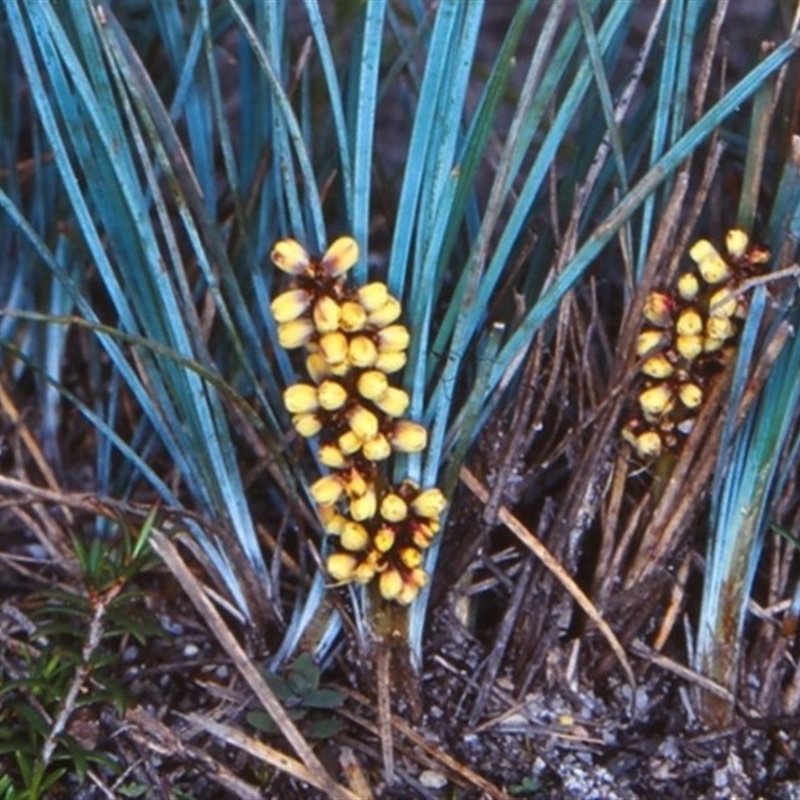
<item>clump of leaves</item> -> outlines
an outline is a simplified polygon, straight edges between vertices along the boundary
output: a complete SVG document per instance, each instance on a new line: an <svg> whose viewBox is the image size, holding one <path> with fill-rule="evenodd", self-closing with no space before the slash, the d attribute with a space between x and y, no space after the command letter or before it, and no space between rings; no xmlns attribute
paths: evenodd
<svg viewBox="0 0 800 800"><path fill-rule="evenodd" d="M131 638L144 645L148 638L164 633L141 603L141 593L130 581L155 562L146 542L156 514L152 512L138 532L122 522L111 537L94 537L88 546L75 538L75 556L80 567L83 586L79 590L52 589L35 594L26 604L25 611L4 606L5 615L16 620L17 626L7 638L6 656L0 661L0 797L4 800L32 800L43 796L67 774L73 775L82 783L91 766L100 766L115 773L119 767L110 755L97 749L101 710L109 704L120 713L128 703L124 689L114 677L121 643Z"/></svg>
<svg viewBox="0 0 800 800"><path fill-rule="evenodd" d="M312 739L322 739L334 736L342 729L344 723L340 718L323 713L340 707L344 700L342 693L336 689L320 688L321 671L309 654L301 654L289 667L284 676L267 672L264 677L275 694L285 707L290 718L296 722L306 737ZM256 729L270 735L278 733L278 728L272 717L264 710L253 710L246 715L247 721Z"/></svg>

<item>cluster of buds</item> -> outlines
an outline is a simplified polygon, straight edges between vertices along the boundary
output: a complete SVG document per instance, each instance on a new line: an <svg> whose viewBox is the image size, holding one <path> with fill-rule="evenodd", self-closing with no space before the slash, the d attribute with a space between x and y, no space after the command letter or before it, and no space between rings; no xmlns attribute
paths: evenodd
<svg viewBox="0 0 800 800"><path fill-rule="evenodd" d="M380 281L355 289L346 286L346 274L358 260L358 244L350 237L340 237L318 258L312 258L298 242L288 238L275 243L271 256L274 265L293 276L293 285L271 303L281 346L287 349L303 348L309 381L288 386L282 398L297 432L305 438L318 437L318 461L331 470L310 487L327 535L335 538L325 566L335 582L367 584L377 579L382 597L408 605L429 579L422 566L423 553L438 530L446 502L439 488L422 489L409 480L391 487L381 466L394 452L419 453L427 444L427 430L420 424L403 418L411 400L405 391L390 384L390 376L404 368L410 335L400 322L401 304Z"/></svg>
<svg viewBox="0 0 800 800"><path fill-rule="evenodd" d="M645 325L637 339L636 354L641 361L637 408L621 433L641 458L650 459L658 457L666 450L676 450L681 436L689 432L704 396L704 386L723 348L731 343L737 332L737 323L746 313L746 302L740 291L744 279L753 275L769 258L769 251L762 247L750 244L748 235L740 229L731 229L726 235L726 258L708 240L700 239L688 251L694 267L679 275L674 292L654 291L649 294L643 310Z"/></svg>

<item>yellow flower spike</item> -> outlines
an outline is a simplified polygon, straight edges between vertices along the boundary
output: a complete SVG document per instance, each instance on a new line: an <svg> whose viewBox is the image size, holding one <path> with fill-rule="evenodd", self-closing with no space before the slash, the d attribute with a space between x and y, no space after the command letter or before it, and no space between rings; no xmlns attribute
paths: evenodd
<svg viewBox="0 0 800 800"><path fill-rule="evenodd" d="M432 488L421 491L411 503L411 508L416 515L429 519L437 520L447 506L447 501L442 492L437 488Z"/></svg>
<svg viewBox="0 0 800 800"><path fill-rule="evenodd" d="M645 390L639 396L639 404L646 418L656 418L668 412L674 405L674 399L672 390L668 387L664 385L658 385Z"/></svg>
<svg viewBox="0 0 800 800"><path fill-rule="evenodd" d="M351 455L361 450L364 441L355 433L351 430L348 430L338 438L338 445L344 454Z"/></svg>
<svg viewBox="0 0 800 800"><path fill-rule="evenodd" d="M312 297L310 293L303 289L294 289L285 292L274 299L270 305L271 311L274 318L277 323L284 323L292 321L303 315L310 305Z"/></svg>
<svg viewBox="0 0 800 800"><path fill-rule="evenodd" d="M379 357L378 351L376 345L369 337L361 335L356 335L350 341L348 351L348 357L349 363L358 368L369 368L375 365Z"/></svg>
<svg viewBox="0 0 800 800"><path fill-rule="evenodd" d="M322 522L325 533L332 536L336 536L340 535L347 520L343 515L337 512L334 506L323 506L318 509L319 516Z"/></svg>
<svg viewBox="0 0 800 800"><path fill-rule="evenodd" d="M378 344L378 350L383 353L386 352L397 352L407 350L410 340L410 335L408 330L404 325L396 324L383 328L377 332Z"/></svg>
<svg viewBox="0 0 800 800"><path fill-rule="evenodd" d="M366 399L371 400L376 400L384 395L389 387L388 380L386 376L383 372L375 370L370 370L362 373L359 377L357 383L357 389L359 394Z"/></svg>
<svg viewBox="0 0 800 800"><path fill-rule="evenodd" d="M330 380L324 380L319 386L317 390L317 395L319 404L323 409L331 411L337 410L343 407L348 399L348 392L340 383Z"/></svg>
<svg viewBox="0 0 800 800"><path fill-rule="evenodd" d="M323 506L332 505L338 501L344 493L344 486L341 477L337 475L327 475L320 478L311 485L310 490L311 496L318 505Z"/></svg>
<svg viewBox="0 0 800 800"><path fill-rule="evenodd" d="M322 422L314 413L307 413L293 416L292 421L295 428L300 435L306 438L310 438L316 436L322 428Z"/></svg>
<svg viewBox="0 0 800 800"><path fill-rule="evenodd" d="M643 458L656 458L662 453L662 442L661 437L657 431L646 431L635 438L635 447L639 456Z"/></svg>
<svg viewBox="0 0 800 800"><path fill-rule="evenodd" d="M700 292L700 284L695 274L690 272L685 272L679 278L677 284L678 293L683 300L690 301L694 300Z"/></svg>
<svg viewBox="0 0 800 800"><path fill-rule="evenodd" d="M399 571L393 567L389 567L380 575L379 582L379 589L382 596L385 600L392 600L396 599L403 589L404 583L403 579Z"/></svg>
<svg viewBox="0 0 800 800"><path fill-rule="evenodd" d="M360 303L367 314L369 314L379 309L386 303L390 296L386 284L379 282L374 282L361 287L357 291L357 295Z"/></svg>
<svg viewBox="0 0 800 800"><path fill-rule="evenodd" d="M703 320L699 313L694 309L689 308L681 312L675 326L676 331L679 336L692 336L699 335L703 330Z"/></svg>
<svg viewBox="0 0 800 800"><path fill-rule="evenodd" d="M283 271L293 275L299 275L306 271L310 265L310 257L306 250L299 243L292 239L287 238L280 240L275 244L271 253L271 259L276 266Z"/></svg>
<svg viewBox="0 0 800 800"><path fill-rule="evenodd" d="M736 332L734 323L728 318L711 317L707 320L706 327L706 332L707 338L722 340L728 339L734 336Z"/></svg>
<svg viewBox="0 0 800 800"><path fill-rule="evenodd" d="M344 469L348 464L347 459L340 448L336 445L332 444L324 444L319 449L318 455L320 463L332 469Z"/></svg>
<svg viewBox="0 0 800 800"><path fill-rule="evenodd" d="M318 384L330 374L330 367L322 354L318 352L314 352L309 355L306 360L306 369L314 383Z"/></svg>
<svg viewBox="0 0 800 800"><path fill-rule="evenodd" d="M321 352L328 364L332 366L344 363L348 354L348 342L346 337L341 331L335 331L323 335L319 340L319 344Z"/></svg>
<svg viewBox="0 0 800 800"><path fill-rule="evenodd" d="M388 387L385 393L381 396L373 400L376 406L387 415L391 417L397 418L402 416L408 408L410 401L408 393L401 389L394 387Z"/></svg>
<svg viewBox="0 0 800 800"><path fill-rule="evenodd" d="M387 374L391 374L401 370L407 364L407 356L405 352L383 352L378 355L374 365L375 368Z"/></svg>
<svg viewBox="0 0 800 800"><path fill-rule="evenodd" d="M326 569L331 578L338 583L345 583L353 580L358 558L348 553L337 552L329 555L326 562Z"/></svg>
<svg viewBox="0 0 800 800"><path fill-rule="evenodd" d="M352 430L362 441L371 439L377 435L378 431L378 419L376 415L362 406L357 405L347 413L347 420L349 425Z"/></svg>
<svg viewBox="0 0 800 800"><path fill-rule="evenodd" d="M405 501L399 495L392 493L388 493L382 500L380 506L380 513L382 518L389 522L399 522L405 519L408 513L408 507Z"/></svg>
<svg viewBox="0 0 800 800"><path fill-rule="evenodd" d="M396 534L393 528L386 526L382 526L376 533L373 540L374 547L381 553L387 553L394 545L396 538Z"/></svg>
<svg viewBox="0 0 800 800"><path fill-rule="evenodd" d="M671 376L674 372L674 367L667 357L662 354L658 354L647 359L643 364L641 369L643 374L651 378L658 380L663 380Z"/></svg>
<svg viewBox="0 0 800 800"><path fill-rule="evenodd" d="M401 304L395 297L389 297L383 306L371 312L367 315L367 322L371 325L377 328L382 328L389 325L394 322L401 316L402 310Z"/></svg>
<svg viewBox="0 0 800 800"><path fill-rule="evenodd" d="M701 405L703 398L703 391L699 386L693 383L685 383L679 387L679 397L682 404L689 409L695 409Z"/></svg>
<svg viewBox="0 0 800 800"><path fill-rule="evenodd" d="M377 436L364 442L362 448L362 454L367 460L375 462L384 460L390 456L392 451L391 445L384 434L380 433Z"/></svg>
<svg viewBox="0 0 800 800"><path fill-rule="evenodd" d="M370 542L370 537L368 531L363 525L356 521L351 520L345 523L339 539L341 546L346 550L352 552L360 552L366 549Z"/></svg>
<svg viewBox="0 0 800 800"><path fill-rule="evenodd" d="M705 239L700 239L693 244L689 251L690 258L697 264L706 258L711 257L720 257L718 252L712 243Z"/></svg>
<svg viewBox="0 0 800 800"><path fill-rule="evenodd" d="M359 564L356 568L353 574L353 579L357 584L365 585L373 580L377 572L377 568L375 564L369 561L366 561Z"/></svg>
<svg viewBox="0 0 800 800"><path fill-rule="evenodd" d="M422 564L423 558L421 551L414 547L406 547L399 551L398 555L401 562L406 568L411 569L417 568Z"/></svg>
<svg viewBox="0 0 800 800"><path fill-rule="evenodd" d="M331 297L327 295L322 295L315 303L313 309L312 316L317 332L321 334L330 333L339 329L339 326L342 310L338 303Z"/></svg>
<svg viewBox="0 0 800 800"><path fill-rule="evenodd" d="M351 237L345 236L335 240L327 250L320 261L320 269L329 276L334 278L343 275L357 263L359 255L358 243Z"/></svg>
<svg viewBox="0 0 800 800"><path fill-rule="evenodd" d="M294 349L305 345L310 341L315 331L313 322L309 319L300 316L300 318L287 322L278 325L277 332L280 346L285 349Z"/></svg>
<svg viewBox="0 0 800 800"><path fill-rule="evenodd" d="M340 325L342 329L347 332L356 332L362 330L365 326L367 322L367 315L363 307L358 303L352 301L348 301L342 304L341 313Z"/></svg>
<svg viewBox="0 0 800 800"><path fill-rule="evenodd" d="M360 522L374 518L377 508L377 500L375 491L371 489L359 497L352 499L349 505L349 512L352 519Z"/></svg>
<svg viewBox="0 0 800 800"><path fill-rule="evenodd" d="M676 338L675 347L679 354L684 358L690 361L693 360L703 353L704 350L703 337L699 336L680 336Z"/></svg>
<svg viewBox="0 0 800 800"><path fill-rule="evenodd" d="M731 274L731 269L725 260L717 253L705 258L699 262L698 269L705 282L712 285L728 279Z"/></svg>
<svg viewBox="0 0 800 800"><path fill-rule="evenodd" d="M708 354L718 352L725 345L725 340L711 337L706 337L702 341L702 352Z"/></svg>
<svg viewBox="0 0 800 800"><path fill-rule="evenodd" d="M735 228L728 231L725 238L726 242L726 248L728 252L732 257L737 258L742 257L746 252L749 242L749 238L746 232L740 229Z"/></svg>
<svg viewBox="0 0 800 800"><path fill-rule="evenodd" d="M636 355L641 356L645 355L665 344L668 340L667 335L661 331L647 330L639 334L636 344Z"/></svg>
<svg viewBox="0 0 800 800"><path fill-rule="evenodd" d="M417 423L406 420L397 420L389 437L393 449L400 452L411 453L419 452L425 449L427 445L427 431L424 426Z"/></svg>
<svg viewBox="0 0 800 800"><path fill-rule="evenodd" d="M290 386L283 392L283 399L286 409L292 414L303 414L315 411L319 408L319 404L317 388L309 384L299 383Z"/></svg>
<svg viewBox="0 0 800 800"><path fill-rule="evenodd" d="M661 292L651 292L646 299L643 311L643 315L647 321L659 327L665 327L669 325L671 321L671 314L673 307L673 300L669 295Z"/></svg>
<svg viewBox="0 0 800 800"><path fill-rule="evenodd" d="M726 287L715 292L709 299L709 313L712 317L723 318L731 318L736 314L739 302L730 289Z"/></svg>

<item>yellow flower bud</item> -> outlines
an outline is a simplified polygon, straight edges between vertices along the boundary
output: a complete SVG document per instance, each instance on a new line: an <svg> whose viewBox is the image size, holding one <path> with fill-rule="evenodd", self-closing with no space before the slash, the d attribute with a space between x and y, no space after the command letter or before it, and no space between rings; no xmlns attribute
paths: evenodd
<svg viewBox="0 0 800 800"><path fill-rule="evenodd" d="M364 585L372 581L377 572L377 568L375 564L368 562L363 562L356 567L353 576L354 581L359 584Z"/></svg>
<svg viewBox="0 0 800 800"><path fill-rule="evenodd" d="M415 585L404 583L402 590L395 599L395 602L401 605L406 606L410 605L416 598L419 594L420 589Z"/></svg>
<svg viewBox="0 0 800 800"><path fill-rule="evenodd" d="M658 385L645 390L639 396L639 404L646 418L653 418L658 417L669 411L674 405L674 400L672 390L668 387L664 385Z"/></svg>
<svg viewBox="0 0 800 800"><path fill-rule="evenodd" d="M320 262L320 268L331 277L338 277L342 275L354 266L358 260L359 254L358 243L351 237L345 236L337 239L332 243L323 256Z"/></svg>
<svg viewBox="0 0 800 800"><path fill-rule="evenodd" d="M704 348L703 343L703 337L699 336L679 336L676 340L675 347L679 354L684 358L691 361L698 357L702 353Z"/></svg>
<svg viewBox="0 0 800 800"><path fill-rule="evenodd" d="M643 458L656 458L662 453L662 441L658 432L654 431L646 431L635 438L635 447L638 455Z"/></svg>
<svg viewBox="0 0 800 800"><path fill-rule="evenodd" d="M715 247L706 239L700 239L693 244L689 251L689 256L694 262L698 264L705 258L715 256L719 257L719 254Z"/></svg>
<svg viewBox="0 0 800 800"><path fill-rule="evenodd" d="M434 537L436 532L430 524L426 524L418 521L412 528L412 541L414 545L421 550L427 549L430 545Z"/></svg>
<svg viewBox="0 0 800 800"><path fill-rule="evenodd" d="M348 301L342 304L342 312L340 322L341 327L344 331L351 332L355 332L363 329L367 321L367 314L360 304L352 301Z"/></svg>
<svg viewBox="0 0 800 800"><path fill-rule="evenodd" d="M281 294L273 300L270 306L274 318L277 323L285 323L296 319L302 315L308 308L312 298L308 291L301 289L292 289Z"/></svg>
<svg viewBox="0 0 800 800"><path fill-rule="evenodd" d="M348 395L347 391L340 383L330 380L325 380L318 386L317 395L319 404L323 409L331 411L340 409L344 406L348 399Z"/></svg>
<svg viewBox="0 0 800 800"><path fill-rule="evenodd" d="M375 368L387 374L392 374L402 369L405 365L407 361L407 356L405 352L381 352L374 363Z"/></svg>
<svg viewBox="0 0 800 800"><path fill-rule="evenodd" d="M659 327L665 327L670 324L673 305L672 298L667 294L660 292L651 292L648 296L644 305L643 314L647 321Z"/></svg>
<svg viewBox="0 0 800 800"><path fill-rule="evenodd" d="M312 315L315 327L318 332L322 334L333 332L338 330L342 311L338 303L331 297L327 295L323 295L318 299L314 305Z"/></svg>
<svg viewBox="0 0 800 800"><path fill-rule="evenodd" d="M722 318L731 318L736 314L738 306L738 300L729 288L722 288L713 294L709 300L709 313L711 317Z"/></svg>
<svg viewBox="0 0 800 800"><path fill-rule="evenodd" d="M354 336L349 343L348 356L348 360L353 366L361 368L368 368L374 366L378 358L378 351L376 346L372 340L366 336Z"/></svg>
<svg viewBox="0 0 800 800"><path fill-rule="evenodd" d="M362 287L357 290L357 294L360 302L367 314L377 310L383 306L390 296L386 284L379 282L373 282Z"/></svg>
<svg viewBox="0 0 800 800"><path fill-rule="evenodd" d="M386 389L384 394L373 400L376 406L388 416L397 418L402 416L408 408L410 401L409 395L404 390L391 386Z"/></svg>
<svg viewBox="0 0 800 800"><path fill-rule="evenodd" d="M378 433L378 435L364 442L362 448L362 453L365 458L370 461L383 461L391 455L391 446L387 438L382 433Z"/></svg>
<svg viewBox="0 0 800 800"><path fill-rule="evenodd" d="M345 489L349 497L360 497L370 490L370 486L362 474L356 469L352 469L348 475L343 478L345 482Z"/></svg>
<svg viewBox="0 0 800 800"><path fill-rule="evenodd" d="M305 414L299 414L293 417L292 421L295 428L300 435L306 438L310 438L317 435L320 431L322 427L321 421L314 413L307 413Z"/></svg>
<svg viewBox="0 0 800 800"><path fill-rule="evenodd" d="M389 567L380 575L379 582L379 589L383 598L387 600L394 600L401 593L404 584L403 579L398 570L393 567Z"/></svg>
<svg viewBox="0 0 800 800"><path fill-rule="evenodd" d="M660 331L647 330L639 334L636 344L636 356L642 356L647 354L666 343L668 338L666 334Z"/></svg>
<svg viewBox="0 0 800 800"><path fill-rule="evenodd" d="M323 506L331 505L335 503L340 499L344 492L344 486L341 478L337 475L328 475L320 478L311 485L310 492L314 500L318 505Z"/></svg>
<svg viewBox="0 0 800 800"><path fill-rule="evenodd" d="M351 517L355 520L361 522L375 517L377 502L375 490L371 489L359 497L352 499L349 505L349 512Z"/></svg>
<svg viewBox="0 0 800 800"><path fill-rule="evenodd" d="M676 325L676 331L679 336L692 336L699 335L703 329L703 322L699 313L695 310L690 308L682 311L678 318Z"/></svg>
<svg viewBox="0 0 800 800"><path fill-rule="evenodd" d="M685 272L679 278L677 284L677 289L681 298L688 301L694 300L700 291L700 284L695 274L691 272Z"/></svg>
<svg viewBox="0 0 800 800"><path fill-rule="evenodd" d="M726 318L710 317L706 324L706 333L707 337L723 340L729 339L735 335L736 331L735 326L731 319Z"/></svg>
<svg viewBox="0 0 800 800"><path fill-rule="evenodd" d="M287 238L280 240L275 244L271 253L271 259L276 266L283 271L293 275L300 275L310 266L310 258L306 251L299 243L292 239Z"/></svg>
<svg viewBox="0 0 800 800"><path fill-rule="evenodd" d="M407 350L410 339L410 335L406 327L398 324L385 327L377 332L378 344L378 350L381 352L397 352Z"/></svg>
<svg viewBox="0 0 800 800"><path fill-rule="evenodd" d="M342 469L346 467L348 463L346 458L338 446L331 444L321 445L318 455L320 463L333 469Z"/></svg>
<svg viewBox="0 0 800 800"><path fill-rule="evenodd" d="M658 354L647 359L643 364L641 370L647 376L659 380L665 379L671 376L674 372L674 368L672 364L666 356L662 354Z"/></svg>
<svg viewBox="0 0 800 800"><path fill-rule="evenodd" d="M352 552L360 552L366 549L370 541L370 537L368 531L363 525L356 521L351 520L345 523L344 527L340 535L340 544L346 550Z"/></svg>
<svg viewBox="0 0 800 800"><path fill-rule="evenodd" d="M357 389L360 395L369 400L375 400L383 396L389 387L388 380L385 374L376 370L369 370L360 375L357 382Z"/></svg>
<svg viewBox="0 0 800 800"><path fill-rule="evenodd" d="M729 278L731 274L731 269L725 260L717 253L708 256L699 262L698 269L704 280L709 284L716 284Z"/></svg>
<svg viewBox="0 0 800 800"><path fill-rule="evenodd" d="M363 440L356 434L352 430L348 430L338 438L338 445L342 452L347 455L353 454L359 451L362 447Z"/></svg>
<svg viewBox="0 0 800 800"><path fill-rule="evenodd" d="M708 354L711 353L717 352L725 345L725 340L711 337L706 337L702 343L702 351Z"/></svg>
<svg viewBox="0 0 800 800"><path fill-rule="evenodd" d="M703 398L703 393L701 388L697 385L693 383L685 383L679 387L679 397L682 404L689 409L695 409L701 405Z"/></svg>
<svg viewBox="0 0 800 800"><path fill-rule="evenodd" d="M411 503L411 508L415 514L422 517L437 520L447 506L447 501L442 492L437 488L431 488L420 492L417 496Z"/></svg>
<svg viewBox="0 0 800 800"><path fill-rule="evenodd" d="M299 383L288 387L283 394L283 399L286 409L292 414L303 414L317 410L319 407L319 402L316 387L309 384Z"/></svg>
<svg viewBox="0 0 800 800"><path fill-rule="evenodd" d="M374 536L373 543L376 549L381 553L387 553L394 546L396 535L394 529L388 526L380 527Z"/></svg>
<svg viewBox="0 0 800 800"><path fill-rule="evenodd" d="M404 520L408 513L408 508L406 502L398 495L393 493L389 493L382 499L380 507L380 514L386 521L393 522L398 522Z"/></svg>
<svg viewBox="0 0 800 800"><path fill-rule="evenodd" d="M425 586L428 582L428 574L421 568L412 568L406 577L405 583L418 589L419 589Z"/></svg>
<svg viewBox="0 0 800 800"><path fill-rule="evenodd" d="M417 423L406 420L397 420L395 423L389 438L393 448L399 452L412 453L419 452L425 449L427 445L427 432L424 426Z"/></svg>
<svg viewBox="0 0 800 800"><path fill-rule="evenodd" d="M395 298L390 296L381 307L369 313L367 317L367 322L371 325L377 328L382 328L389 325L397 320L400 316L402 312L402 307L399 301Z"/></svg>
<svg viewBox="0 0 800 800"><path fill-rule="evenodd" d="M421 551L414 547L406 547L401 550L398 555L401 562L406 568L411 569L419 567L423 561L423 557Z"/></svg>
<svg viewBox="0 0 800 800"><path fill-rule="evenodd" d="M726 233L726 248L729 254L735 258L739 258L745 254L749 241L747 233L740 229L735 228L730 230Z"/></svg>
<svg viewBox="0 0 800 800"><path fill-rule="evenodd" d="M277 328L278 340L281 347L285 349L294 349L302 346L308 343L311 339L315 331L313 322L309 319L301 317L294 320L279 324Z"/></svg>
<svg viewBox="0 0 800 800"><path fill-rule="evenodd" d="M313 381L318 384L326 377L330 374L330 367L322 354L318 352L314 352L309 355L306 360L306 369Z"/></svg>
<svg viewBox="0 0 800 800"><path fill-rule="evenodd" d="M326 568L328 573L333 580L340 583L350 582L353 578L357 562L357 558L347 553L337 552L329 555L326 562Z"/></svg>
<svg viewBox="0 0 800 800"><path fill-rule="evenodd" d="M322 354L329 365L335 365L344 362L348 354L348 342L346 337L341 331L335 331L323 335L320 339L319 343Z"/></svg>
<svg viewBox="0 0 800 800"><path fill-rule="evenodd" d="M323 529L326 534L334 536L340 535L347 520L343 515L337 512L335 506L323 506L318 508L319 516L323 524Z"/></svg>
<svg viewBox="0 0 800 800"><path fill-rule="evenodd" d="M376 436L378 432L378 419L375 414L362 406L357 405L347 413L347 420L350 427L354 432L362 441L370 439Z"/></svg>

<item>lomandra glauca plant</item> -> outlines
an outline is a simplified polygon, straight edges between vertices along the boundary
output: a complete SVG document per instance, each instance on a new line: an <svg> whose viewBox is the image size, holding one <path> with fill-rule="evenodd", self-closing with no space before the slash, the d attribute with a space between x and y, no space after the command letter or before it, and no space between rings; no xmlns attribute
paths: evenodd
<svg viewBox="0 0 800 800"><path fill-rule="evenodd" d="M427 444L427 431L422 425L402 418L411 401L406 391L391 385L390 378L404 368L410 338L408 330L399 322L402 306L382 282L373 282L358 288L347 287L346 274L358 261L359 247L352 237L340 237L318 258L312 258L298 242L287 238L275 243L271 256L274 265L294 278L292 286L273 300L271 309L278 328L278 341L285 349L302 349L306 352L305 366L311 382L296 383L285 390L283 400L299 435L317 440L316 456L330 472L313 483L309 489L331 543L325 566L333 583L376 584L382 599L406 605L412 602L429 579L422 566L423 554L440 528L440 517L447 503L437 487L423 489L408 479L392 485L385 467L393 452L408 453L421 452Z"/></svg>
<svg viewBox="0 0 800 800"><path fill-rule="evenodd" d="M769 259L769 252L760 246L750 244L748 235L740 229L731 229L726 236L726 258L708 241L702 238L692 245L688 254L696 267L680 274L674 292L656 291L649 294L643 310L645 325L637 340L636 353L643 361L639 370L644 384L638 393L638 408L621 433L642 459L654 459L666 452L674 453L680 445L681 438L690 432L695 416L703 401L706 382L714 375L717 358L725 346L733 340L737 331L737 321L746 315L746 299L742 293L744 281L755 273Z"/></svg>

